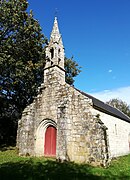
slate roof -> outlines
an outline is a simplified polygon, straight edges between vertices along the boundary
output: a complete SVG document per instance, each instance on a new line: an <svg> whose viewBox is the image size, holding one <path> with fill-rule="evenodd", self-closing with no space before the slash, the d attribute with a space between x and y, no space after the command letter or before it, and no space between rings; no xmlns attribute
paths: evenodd
<svg viewBox="0 0 130 180"><path fill-rule="evenodd" d="M94 108L100 111L113 116L121 119L130 123L130 118L119 110L103 102L92 96L77 89L75 90L77 90L82 94L91 99L92 99L93 105Z"/></svg>

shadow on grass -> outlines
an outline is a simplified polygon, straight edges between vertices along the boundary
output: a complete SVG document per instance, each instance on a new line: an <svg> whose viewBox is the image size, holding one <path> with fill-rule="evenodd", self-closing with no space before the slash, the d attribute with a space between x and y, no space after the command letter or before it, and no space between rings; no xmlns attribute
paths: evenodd
<svg viewBox="0 0 130 180"><path fill-rule="evenodd" d="M118 176L120 177L115 177L111 178L112 176L109 171L107 174L102 176L92 174L92 167L88 165L80 165L73 163L67 162L61 163L54 161L48 160L44 162L35 162L31 160L27 160L27 161L14 162L10 162L2 164L0 167L0 179L3 180L11 179L16 180L79 180L86 179L95 180L114 179L129 179L123 175Z"/></svg>
<svg viewBox="0 0 130 180"><path fill-rule="evenodd" d="M58 180L80 179L87 179L85 178L92 179L97 179L98 177L91 175L89 166L84 166L80 167L79 165L72 163L61 163L49 160L48 160L43 163L38 162L34 162L31 160L27 161L23 161L16 163L11 163L11 162L3 164L0 169L0 176L2 179L0 180L7 179L19 179L24 180L22 179L37 180L42 179L42 180L46 179L49 180L54 179Z"/></svg>

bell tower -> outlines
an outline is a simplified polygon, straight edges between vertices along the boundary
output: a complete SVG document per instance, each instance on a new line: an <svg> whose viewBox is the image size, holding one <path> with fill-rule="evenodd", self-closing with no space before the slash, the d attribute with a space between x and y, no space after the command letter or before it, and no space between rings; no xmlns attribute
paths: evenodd
<svg viewBox="0 0 130 180"><path fill-rule="evenodd" d="M53 28L51 34L49 43L46 48L46 64L44 70L44 83L52 83L49 81L57 81L61 84L64 84L65 82L65 77L64 60L64 48L61 35L59 31L57 17L55 17Z"/></svg>

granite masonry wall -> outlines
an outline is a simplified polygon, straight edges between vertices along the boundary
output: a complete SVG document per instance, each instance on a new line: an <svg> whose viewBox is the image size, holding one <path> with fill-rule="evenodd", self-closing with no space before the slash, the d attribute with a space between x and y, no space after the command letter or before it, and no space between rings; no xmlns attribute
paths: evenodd
<svg viewBox="0 0 130 180"><path fill-rule="evenodd" d="M50 68L46 73L46 83L42 84L39 88L38 96L34 100L34 102L25 109L20 120L18 125L17 146L19 150L19 155L44 156L44 144L45 132L48 125L54 125L57 129L57 137L56 158L64 161L65 160L72 161L80 163L90 163L94 165L101 165L105 166L109 161L109 148L108 141L106 133L106 128L99 118L99 117L91 113L92 105L92 100L82 94L72 86L62 83L62 80L58 79L60 76L56 74L61 72L54 68Z"/></svg>
<svg viewBox="0 0 130 180"><path fill-rule="evenodd" d="M110 115L104 113L99 111L100 110L92 109L94 115L94 111L95 113L96 114L100 114L100 118L107 128L108 128L107 133L109 140L109 144L110 158L111 158L128 154L130 153L130 123L129 123L125 121Z"/></svg>

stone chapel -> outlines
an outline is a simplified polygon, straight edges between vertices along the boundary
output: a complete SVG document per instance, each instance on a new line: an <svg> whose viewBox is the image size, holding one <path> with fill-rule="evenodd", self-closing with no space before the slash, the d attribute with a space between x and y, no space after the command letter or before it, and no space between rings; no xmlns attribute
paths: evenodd
<svg viewBox="0 0 130 180"><path fill-rule="evenodd" d="M38 89L38 95L34 99L33 103L26 107L23 112L21 118L18 123L17 140L17 147L19 151L19 155L23 155L53 157L62 161L73 161L79 163L90 163L94 165L101 165L106 166L110 162L111 158L128 154L130 153L130 118L118 110L93 97L92 96L81 91L66 83L65 80L64 57L64 48L61 35L58 26L57 18L55 17L53 28L51 34L49 43L46 49L46 64L44 70L44 82Z"/></svg>

